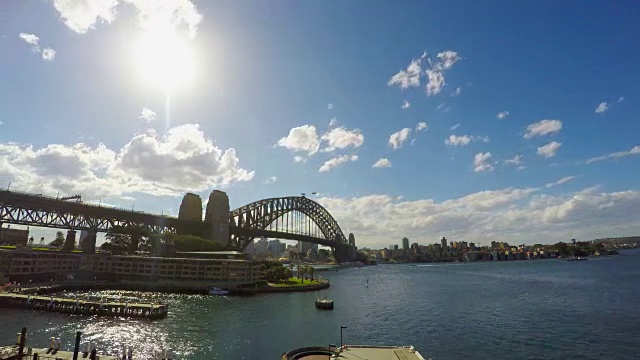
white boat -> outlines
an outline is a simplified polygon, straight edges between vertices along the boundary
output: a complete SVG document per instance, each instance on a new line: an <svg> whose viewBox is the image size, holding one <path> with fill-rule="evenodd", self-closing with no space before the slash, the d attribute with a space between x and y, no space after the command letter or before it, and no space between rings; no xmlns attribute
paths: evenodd
<svg viewBox="0 0 640 360"><path fill-rule="evenodd" d="M226 295L230 292L217 287L212 287L209 291L209 295Z"/></svg>

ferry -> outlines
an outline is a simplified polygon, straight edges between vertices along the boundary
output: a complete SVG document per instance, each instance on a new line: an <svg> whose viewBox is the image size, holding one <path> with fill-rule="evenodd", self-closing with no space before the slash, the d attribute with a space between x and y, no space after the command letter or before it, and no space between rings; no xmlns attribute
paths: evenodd
<svg viewBox="0 0 640 360"><path fill-rule="evenodd" d="M337 348L333 346L325 347L306 347L292 350L282 355L281 360L318 360L323 359L360 360L364 359L375 360L398 359L409 360L426 360L413 346L378 346L356 345L344 345Z"/></svg>

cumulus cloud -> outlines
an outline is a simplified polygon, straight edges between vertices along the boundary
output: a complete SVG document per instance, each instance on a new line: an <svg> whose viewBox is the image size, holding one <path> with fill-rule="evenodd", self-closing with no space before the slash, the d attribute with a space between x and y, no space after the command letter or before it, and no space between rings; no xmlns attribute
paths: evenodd
<svg viewBox="0 0 640 360"><path fill-rule="evenodd" d="M546 157L544 158L549 158L555 156L558 150L562 144L558 142L554 141L542 146L537 148L537 154Z"/></svg>
<svg viewBox="0 0 640 360"><path fill-rule="evenodd" d="M423 75L422 64L423 59L425 59L427 55L425 51L420 58L412 60L405 70L401 70L390 78L388 82L388 86L397 86L403 89L407 89L411 87L416 87L420 85L420 77Z"/></svg>
<svg viewBox="0 0 640 360"><path fill-rule="evenodd" d="M412 105L406 100L404 100L403 105L402 103L401 109L407 109Z"/></svg>
<svg viewBox="0 0 640 360"><path fill-rule="evenodd" d="M299 163L300 162L304 163L307 160L304 157L300 156L294 156L294 161Z"/></svg>
<svg viewBox="0 0 640 360"><path fill-rule="evenodd" d="M501 111L503 112L499 112L496 116L496 118L500 119L504 119L508 117L509 115L509 111Z"/></svg>
<svg viewBox="0 0 640 360"><path fill-rule="evenodd" d="M474 172L481 172L490 171L494 170L494 165L489 162L492 156L493 155L489 152L485 152L487 153L478 153L474 156L474 160L473 164L474 168Z"/></svg>
<svg viewBox="0 0 640 360"><path fill-rule="evenodd" d="M389 139L389 147L390 145L393 149L397 149L401 147L402 147L403 143L407 140L411 132L411 128L404 128L392 134Z"/></svg>
<svg viewBox="0 0 640 360"><path fill-rule="evenodd" d="M630 150L626 151L622 151L616 152L601 156L588 159L586 162L588 164L595 162L613 159L617 159L628 156L633 155L639 155L640 153L640 145L639 145L632 147Z"/></svg>
<svg viewBox="0 0 640 360"><path fill-rule="evenodd" d="M571 181L584 175L576 175L574 176L567 176L560 179L554 182L545 184L545 187L548 188L563 184Z"/></svg>
<svg viewBox="0 0 640 360"><path fill-rule="evenodd" d="M338 122L336 118L332 118L329 123L329 127L331 128L332 127L337 126Z"/></svg>
<svg viewBox="0 0 640 360"><path fill-rule="evenodd" d="M342 165L350 161L354 161L358 160L358 156L356 155L342 155L333 158L324 162L321 166L318 171L321 172L327 172L338 166Z"/></svg>
<svg viewBox="0 0 640 360"><path fill-rule="evenodd" d="M364 142L364 137L362 133L358 129L350 130L343 127L339 127L331 130L323 135L320 139L327 142L327 147L322 151L333 151L337 149L343 149L349 147L357 148L361 146Z"/></svg>
<svg viewBox="0 0 640 360"><path fill-rule="evenodd" d="M147 123L152 121L156 119L157 113L150 109L145 107L144 106L139 117L139 118L143 120Z"/></svg>
<svg viewBox="0 0 640 360"><path fill-rule="evenodd" d="M381 158L375 162L372 167L377 168L388 168L392 166L392 164L388 159L384 158Z"/></svg>
<svg viewBox="0 0 640 360"><path fill-rule="evenodd" d="M20 32L19 37L27 43L36 47L38 46L39 38L39 37L34 34L28 33L21 33Z"/></svg>
<svg viewBox="0 0 640 360"><path fill-rule="evenodd" d="M604 101L598 104L594 112L599 114L604 113L610 109L616 104L622 103L624 101L624 97L620 96L615 102L610 102Z"/></svg>
<svg viewBox="0 0 640 360"><path fill-rule="evenodd" d="M494 241L504 241L513 244L555 243L573 238L584 240L606 237L613 235L622 236L638 235L637 210L640 206L640 192L632 190L606 193L599 193L592 189L554 196L543 193L541 188L504 188L473 193L468 195L439 202L428 198L411 201L403 201L395 196L376 194L353 198L323 197L316 200L328 210L338 222L345 233L355 232L359 246L378 248L388 245L388 233L400 233L422 245L437 243L442 236L458 241L466 241L484 245Z"/></svg>
<svg viewBox="0 0 640 360"><path fill-rule="evenodd" d="M515 155L513 159L511 159L505 160L505 163L510 165L514 165L517 166L522 165L523 161L522 162L523 156L524 155L518 154L516 155Z"/></svg>
<svg viewBox="0 0 640 360"><path fill-rule="evenodd" d="M46 61L52 61L54 60L56 55L56 51L49 47L42 49L42 58Z"/></svg>
<svg viewBox="0 0 640 360"><path fill-rule="evenodd" d="M464 146L468 145L471 141L471 136L465 135L460 136L454 135L450 135L450 137L449 138L445 140L445 144L449 146Z"/></svg>
<svg viewBox="0 0 640 360"><path fill-rule="evenodd" d="M554 134L558 132L562 129L562 122L559 120L543 120L531 124L527 126L526 131L523 137L526 139L530 139L537 136L542 136L550 134Z"/></svg>
<svg viewBox="0 0 640 360"><path fill-rule="evenodd" d="M596 113L602 113L606 112L609 108L609 104L606 102L602 102L596 107L595 112Z"/></svg>
<svg viewBox="0 0 640 360"><path fill-rule="evenodd" d="M428 129L428 126L426 122L420 122L416 125L415 132L420 132L424 130Z"/></svg>
<svg viewBox="0 0 640 360"><path fill-rule="evenodd" d="M311 125L303 125L303 126L292 128L287 136L280 139L277 143L277 145L297 152L307 152L309 156L317 152L320 146L320 141L315 126Z"/></svg>
<svg viewBox="0 0 640 360"><path fill-rule="evenodd" d="M161 23L177 27L185 27L189 36L194 36L202 17L193 3L188 0L166 0L162 1L140 0L53 0L54 7L67 27L78 33L84 33L95 28L96 23L111 23L116 17L117 8L127 5L131 5L137 13L140 25L144 27L155 24Z"/></svg>
<svg viewBox="0 0 640 360"><path fill-rule="evenodd" d="M469 144L473 140L485 142L489 142L490 138L487 136L482 136L460 135L462 136L454 135L450 135L449 138L445 139L445 144L448 146L454 146L452 147L461 146L465 146Z"/></svg>
<svg viewBox="0 0 640 360"><path fill-rule="evenodd" d="M397 86L403 89L420 86L422 76L427 78L427 83L425 89L427 96L431 96L439 94L442 90L446 83L444 74L448 70L457 62L461 59L458 53L450 50L446 50L437 54L435 61L427 58L426 52L423 53L420 58L412 60L405 70L401 70L390 78L388 82L388 86ZM423 63L426 58L428 64L427 68L423 68ZM458 88L453 92L459 94L462 90Z"/></svg>
<svg viewBox="0 0 640 360"><path fill-rule="evenodd" d="M120 149L113 150L102 144L92 147L82 143L70 146L53 144L39 149L29 145L12 144L0 144L0 172L11 179L16 188L27 191L52 194L58 191L65 194L81 193L87 200L138 192L156 195L179 195L187 191L200 191L214 187L252 179L255 173L238 167L239 160L233 147L222 151L194 124L187 124L169 129L166 134L160 135L151 131L134 137Z"/></svg>
<svg viewBox="0 0 640 360"><path fill-rule="evenodd" d="M20 33L18 37L27 43L27 44L31 45L32 51L36 53L40 53L44 61L53 61L56 55L56 51L49 47L47 47L41 50L39 46L39 42L40 40L38 36L34 34L28 33Z"/></svg>

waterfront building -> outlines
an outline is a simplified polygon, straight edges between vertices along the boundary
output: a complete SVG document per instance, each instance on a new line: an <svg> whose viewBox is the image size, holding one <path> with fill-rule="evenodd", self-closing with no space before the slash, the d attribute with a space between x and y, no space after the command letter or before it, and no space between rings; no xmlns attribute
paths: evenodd
<svg viewBox="0 0 640 360"><path fill-rule="evenodd" d="M472 249L475 249L476 248L475 243L471 242L473 243L470 243L468 247Z"/></svg>
<svg viewBox="0 0 640 360"><path fill-rule="evenodd" d="M446 251L447 249L447 239L444 237L442 237L441 242L441 251Z"/></svg>
<svg viewBox="0 0 640 360"><path fill-rule="evenodd" d="M8 227L3 229L0 225L0 244L14 246L26 246L28 241L29 235L29 229L24 230L22 229L17 229Z"/></svg>
<svg viewBox="0 0 640 360"><path fill-rule="evenodd" d="M0 250L0 273L6 274L10 280L25 283L29 281L40 282L55 280L64 280L71 276L77 280L114 280L132 283L152 283L164 286L172 286L198 288L206 288L210 286L230 287L255 283L261 279L260 263L243 259L244 254L235 252L182 253L177 255L181 257L116 256L103 254L90 254L24 250Z"/></svg>
<svg viewBox="0 0 640 360"><path fill-rule="evenodd" d="M267 251L271 253L274 256L279 257L281 254L281 245L280 240L276 239L268 241L267 247Z"/></svg>
<svg viewBox="0 0 640 360"><path fill-rule="evenodd" d="M406 252L407 251L409 250L409 239L407 237L403 237L402 240L402 250Z"/></svg>
<svg viewBox="0 0 640 360"><path fill-rule="evenodd" d="M418 254L421 253L420 248L420 247L417 243L413 243L410 248L411 250L414 254Z"/></svg>
<svg viewBox="0 0 640 360"><path fill-rule="evenodd" d="M395 252L399 250L399 246L397 245L393 245L392 251L393 250Z"/></svg>

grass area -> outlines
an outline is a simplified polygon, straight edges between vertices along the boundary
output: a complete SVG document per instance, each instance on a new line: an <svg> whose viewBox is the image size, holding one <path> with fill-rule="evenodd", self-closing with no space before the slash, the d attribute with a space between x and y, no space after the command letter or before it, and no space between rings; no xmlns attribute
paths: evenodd
<svg viewBox="0 0 640 360"><path fill-rule="evenodd" d="M7 245L1 245L0 248L3 249L15 249L16 247L17 246Z"/></svg>
<svg viewBox="0 0 640 360"><path fill-rule="evenodd" d="M295 277L292 277L285 281L280 282L276 283L268 283L272 286L277 287L291 287L304 286L320 284L323 282L314 279L313 281L309 280L309 279L302 281L302 279L299 279Z"/></svg>

